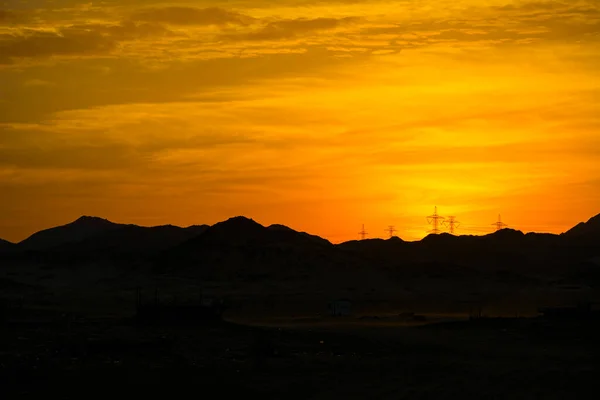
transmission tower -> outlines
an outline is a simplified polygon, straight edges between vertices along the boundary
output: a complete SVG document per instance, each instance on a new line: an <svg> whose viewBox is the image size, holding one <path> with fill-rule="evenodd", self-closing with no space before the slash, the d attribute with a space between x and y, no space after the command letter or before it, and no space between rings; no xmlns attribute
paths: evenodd
<svg viewBox="0 0 600 400"><path fill-rule="evenodd" d="M365 231L365 227L363 223L362 228L362 229L359 233L360 237L361 235L361 240L365 240L366 236L367 236L368 232Z"/></svg>
<svg viewBox="0 0 600 400"><path fill-rule="evenodd" d="M434 234L438 234L441 232L439 228L441 223L444 221L444 217L440 216L437 211L437 207L436 205L433 215L427 217L427 220L429 224L433 226L433 229L429 232Z"/></svg>
<svg viewBox="0 0 600 400"><path fill-rule="evenodd" d="M460 222L458 220L457 221L455 216L449 216L446 221L442 223L449 228L449 233L451 234L455 234L456 229L460 226Z"/></svg>
<svg viewBox="0 0 600 400"><path fill-rule="evenodd" d="M389 235L391 239L393 237L395 232L397 232L397 229L396 231L395 226L387 226L389 227L385 230Z"/></svg>
<svg viewBox="0 0 600 400"><path fill-rule="evenodd" d="M499 231L509 226L501 221L501 216L499 213L497 222L493 223L492 226L493 224L496 228L496 231Z"/></svg>

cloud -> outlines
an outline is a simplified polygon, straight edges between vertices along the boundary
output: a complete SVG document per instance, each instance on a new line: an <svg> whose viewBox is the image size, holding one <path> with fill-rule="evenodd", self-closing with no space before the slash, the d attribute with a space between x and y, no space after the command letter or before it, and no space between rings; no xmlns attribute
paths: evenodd
<svg viewBox="0 0 600 400"><path fill-rule="evenodd" d="M222 39L235 41L238 40L255 41L270 40L278 40L292 38L302 34L336 29L336 28L354 23L360 20L360 18L354 17L347 17L343 18L322 18L310 19L304 18L283 20L271 22L265 26L258 30L246 33L232 34L226 34L219 37Z"/></svg>
<svg viewBox="0 0 600 400"><path fill-rule="evenodd" d="M204 26L215 25L220 26L232 24L233 25L246 25L252 22L253 18L236 12L230 11L215 7L201 9L190 7L166 7L164 8L155 8L139 11L133 14L131 18L136 21L140 21L160 23L175 25L195 25Z"/></svg>
<svg viewBox="0 0 600 400"><path fill-rule="evenodd" d="M5 167L16 167L22 169L38 168L67 169L79 169L83 170L94 169L114 169L125 168L134 164L139 160L135 155L135 151L123 145L109 144L104 144L100 146L71 146L54 148L50 149L30 146L26 147L6 148L0 148L0 166Z"/></svg>
<svg viewBox="0 0 600 400"><path fill-rule="evenodd" d="M55 31L45 31L30 29L21 30L19 34L9 35L4 35L4 40L0 41L0 64L10 64L13 59L40 58L54 56L80 56L99 55L108 53L116 48L119 42L144 38L152 36L168 35L171 33L165 28L157 24L125 22L117 25L91 24L73 25L60 28Z"/></svg>
<svg viewBox="0 0 600 400"><path fill-rule="evenodd" d="M5 25L22 23L27 21L27 17L24 13L6 10L0 10L0 26Z"/></svg>
<svg viewBox="0 0 600 400"><path fill-rule="evenodd" d="M574 2L564 2L552 1L542 2L536 1L538 2L531 2L515 4L509 4L501 6L492 7L492 9L503 12L506 12L522 14L527 14L531 13L535 14L548 13L558 13L581 14L598 15L600 10L591 6L591 2L585 3L573 4Z"/></svg>
<svg viewBox="0 0 600 400"><path fill-rule="evenodd" d="M6 63L9 58L26 58L45 57L55 55L80 55L104 53L114 48L116 43L114 39L104 36L97 32L81 30L67 30L56 33L37 31L22 35L14 36L12 39L0 44L0 53L2 56L0 63Z"/></svg>
<svg viewBox="0 0 600 400"><path fill-rule="evenodd" d="M228 58L218 58L206 60L189 60L176 66L176 72L172 69L148 70L138 67L127 58L113 58L100 61L92 58L79 59L43 68L45 75L34 69L27 69L22 73L15 71L0 77L0 99L6 99L6 103L2 104L3 112L0 112L0 122L30 122L45 118L49 114L63 110L95 107L113 104L152 103L162 104L180 100L196 94L208 104L216 101L210 94L227 88L228 94L218 100L220 104L240 96L254 98L264 96L264 92L255 90L242 92L235 88L270 79L281 79L288 76L301 77L326 77L335 76L343 66L348 65L348 60L335 59L332 52L316 49L309 49L304 54L274 54L269 57ZM55 90L42 92L32 104L31 93L22 90L22 81L31 79L51 80L56 83ZM110 74L99 73L99 66L110 67ZM78 89L85 87L84 92Z"/></svg>

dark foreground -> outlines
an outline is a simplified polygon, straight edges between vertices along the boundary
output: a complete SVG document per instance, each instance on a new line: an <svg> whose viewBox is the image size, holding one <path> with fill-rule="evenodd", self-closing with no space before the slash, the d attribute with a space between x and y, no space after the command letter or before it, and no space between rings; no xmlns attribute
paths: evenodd
<svg viewBox="0 0 600 400"><path fill-rule="evenodd" d="M334 329L300 327L296 329L256 328L226 323L198 327L142 328L123 320L73 320L43 324L5 326L0 328L0 383L4 399L29 398L90 399L122 398L127 395L145 398L231 398L235 396L286 399L344 399L507 398L574 399L595 398L599 388L596 348L600 331L597 322L550 322L537 319L496 320L440 324L416 327L376 327L367 325Z"/></svg>

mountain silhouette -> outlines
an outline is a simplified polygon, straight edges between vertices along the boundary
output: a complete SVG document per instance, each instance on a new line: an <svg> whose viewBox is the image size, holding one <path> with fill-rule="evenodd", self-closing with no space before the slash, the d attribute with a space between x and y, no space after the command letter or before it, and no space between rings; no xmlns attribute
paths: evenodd
<svg viewBox="0 0 600 400"><path fill-rule="evenodd" d="M32 254L31 262L53 262L73 265L96 260L126 260L125 267L131 258L149 263L151 271L177 273L209 280L242 281L270 280L299 281L310 279L325 284L353 274L358 282L383 271L393 279L419 278L468 280L483 274L517 282L531 282L534 278L552 274L569 278L583 270L586 276L595 277L593 269L600 253L600 217L595 217L561 235L526 233L512 229L505 229L482 236L441 234L428 236L419 241L407 242L399 238L352 241L334 245L325 239L278 224L266 227L249 218L237 216L211 226L205 225L182 228L169 225L152 227L118 224L97 217L83 217L69 224L39 232L17 245L0 243L0 248L15 248L25 252L3 251L3 258L17 259L23 254Z"/></svg>
<svg viewBox="0 0 600 400"><path fill-rule="evenodd" d="M322 238L304 233L298 232L288 227L281 225L272 225L267 228L251 219L242 216L238 216L216 224L206 229L204 233L193 240L187 245L192 247L196 245L218 244L251 246L302 245L327 245L332 246L330 242Z"/></svg>
<svg viewBox="0 0 600 400"><path fill-rule="evenodd" d="M75 253L90 255L109 256L133 254L144 255L151 255L166 250L202 233L208 229L208 225L193 226L183 228L170 225L151 227L143 227L135 225L119 225L112 229L95 234L79 242L63 244L52 249L54 252Z"/></svg>
<svg viewBox="0 0 600 400"><path fill-rule="evenodd" d="M497 232L482 236L475 236L469 235L457 236L446 233L429 235L419 241L407 242L394 238L386 240L376 239L346 242L337 246L342 249L351 253L357 257L362 257L380 265L395 267L404 266L408 264L441 265L450 261L463 265L482 266L486 265L493 269L507 264L514 265L522 265L550 257L559 235L535 234L528 234L512 229L504 229Z"/></svg>
<svg viewBox="0 0 600 400"><path fill-rule="evenodd" d="M307 274L313 274L315 270L327 266L334 268L338 264L343 263L341 255L329 241L279 225L266 227L249 218L238 216L213 225L203 233L165 252L157 259L156 268L163 271L167 269L183 269L207 279L246 280L265 279L269 277L279 279L300 279Z"/></svg>
<svg viewBox="0 0 600 400"><path fill-rule="evenodd" d="M355 240L338 244L337 248L355 257L363 258L370 261L391 260L404 260L410 258L410 244L397 237L394 237L386 240L382 239L377 239Z"/></svg>
<svg viewBox="0 0 600 400"><path fill-rule="evenodd" d="M291 237L296 237L296 235L301 235L310 240L323 245L332 245L329 241L316 235L312 235L305 232L299 232L292 229L284 225L276 224L272 224L267 229L281 233L283 235L288 235Z"/></svg>
<svg viewBox="0 0 600 400"><path fill-rule="evenodd" d="M262 241L268 240L266 229L260 224L249 218L238 216L216 224L208 228L201 237L197 237L196 241L208 241L216 243L219 242L228 242L238 244L249 244L258 243Z"/></svg>
<svg viewBox="0 0 600 400"><path fill-rule="evenodd" d="M592 218L591 218L586 222L582 222L578 224L574 227L563 234L564 236L575 239L580 238L593 238L600 239L600 214L599 214Z"/></svg>
<svg viewBox="0 0 600 400"><path fill-rule="evenodd" d="M61 226L44 230L36 233L18 244L19 248L23 250L44 251L62 245L69 243L79 242L95 235L113 230L123 226L101 218L86 216L82 216L74 222Z"/></svg>
<svg viewBox="0 0 600 400"><path fill-rule="evenodd" d="M14 249L16 245L14 243L4 240L0 238L0 251L5 251Z"/></svg>
<svg viewBox="0 0 600 400"><path fill-rule="evenodd" d="M53 259L57 261L68 260L72 262L125 255L135 255L146 256L158 253L166 249L173 247L202 233L210 226L206 225L196 225L185 228L169 225L153 227L143 227L135 225L114 223L106 219L95 217L84 216L69 224L41 231L32 235L27 239L15 246L20 250L46 253L52 256L48 260Z"/></svg>

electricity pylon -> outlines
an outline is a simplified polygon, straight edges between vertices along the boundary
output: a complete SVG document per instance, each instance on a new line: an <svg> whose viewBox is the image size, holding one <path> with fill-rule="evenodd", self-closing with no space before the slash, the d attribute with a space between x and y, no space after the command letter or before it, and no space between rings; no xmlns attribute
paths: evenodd
<svg viewBox="0 0 600 400"><path fill-rule="evenodd" d="M388 227L385 231L388 233L390 238L392 238L393 237L395 232L397 232L397 231L394 226L388 226Z"/></svg>
<svg viewBox="0 0 600 400"><path fill-rule="evenodd" d="M437 207L436 205L435 210L433 215L427 217L427 220L429 224L433 226L433 229L429 232L434 234L438 234L441 232L439 228L441 222L442 223L443 222L445 218L439 215L438 216Z"/></svg>
<svg viewBox="0 0 600 400"><path fill-rule="evenodd" d="M496 228L496 231L499 231L509 226L501 221L501 216L499 213L497 222L493 223L492 226L493 224Z"/></svg>
<svg viewBox="0 0 600 400"><path fill-rule="evenodd" d="M451 234L455 234L456 229L460 226L460 222L458 220L457 221L455 216L449 216L446 221L442 223L449 228L449 233Z"/></svg>
<svg viewBox="0 0 600 400"><path fill-rule="evenodd" d="M365 240L366 236L367 236L368 232L365 231L365 227L363 223L362 228L362 229L359 233L360 237L361 235L361 240Z"/></svg>

